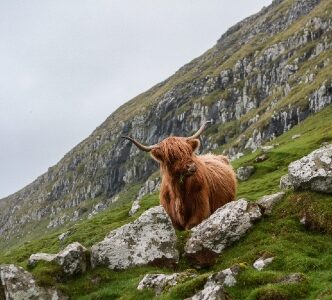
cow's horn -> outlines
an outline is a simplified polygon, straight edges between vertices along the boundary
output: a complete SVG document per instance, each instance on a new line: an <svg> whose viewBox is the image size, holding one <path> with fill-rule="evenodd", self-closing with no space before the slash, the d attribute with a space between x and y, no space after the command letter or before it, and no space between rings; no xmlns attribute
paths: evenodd
<svg viewBox="0 0 332 300"><path fill-rule="evenodd" d="M147 152L149 152L156 147L156 145L146 146L140 143L134 139L128 136L123 136L121 137L130 141L136 145L140 150Z"/></svg>
<svg viewBox="0 0 332 300"><path fill-rule="evenodd" d="M195 139L199 137L202 133L208 124L212 123L212 121L206 121L195 134L187 138L188 140L193 139Z"/></svg>

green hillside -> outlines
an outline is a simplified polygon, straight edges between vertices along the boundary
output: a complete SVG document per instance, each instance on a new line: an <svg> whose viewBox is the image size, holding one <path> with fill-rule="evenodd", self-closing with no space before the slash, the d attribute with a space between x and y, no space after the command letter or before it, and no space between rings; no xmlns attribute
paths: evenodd
<svg viewBox="0 0 332 300"><path fill-rule="evenodd" d="M235 299L332 299L332 195L298 191L300 192L289 192L282 202L274 209L273 214L258 221L247 235L224 252L213 267L197 271L199 276L170 289L158 299L183 299L192 295L203 286L209 274L227 268L236 263L244 267L235 286L226 290ZM332 142L332 105L309 118L272 142L279 145L268 152L268 160L255 164L254 159L260 154L259 150L233 162L235 168L249 164L255 166L256 172L248 181L239 183L238 197L244 197L253 201L264 195L279 191L279 178L286 173L288 164L317 148L324 142ZM45 263L41 263L31 270L41 285L55 285L73 299L152 299L155 294L151 291L137 291L136 287L145 274L151 272L160 272L171 273L175 270L152 267L135 268L124 271L114 271L99 267L64 283L60 279L58 267ZM103 239L109 231L135 219L146 209L158 204L158 194L147 196L142 200L142 208L132 217L127 217L133 195L131 191L123 192L123 198L128 197L123 205L101 213L90 220L86 220L39 239L29 241L18 247L13 247L0 254L0 263L14 263L27 268L27 259L32 253L41 252L55 253L71 242L78 241L87 247ZM260 272L252 268L253 261L264 254L275 255L275 260L267 268ZM303 282L295 284L283 284L278 282L282 277L292 273L302 273ZM177 232L180 252L188 236L188 232ZM298 220L304 212L309 216L310 224L306 229ZM190 264L182 257L176 271L190 269ZM72 233L63 243L58 240L58 235L67 230ZM302 134L298 139L291 139L294 134Z"/></svg>
<svg viewBox="0 0 332 300"><path fill-rule="evenodd" d="M330 104L332 100L332 22L332 4L330 0L274 0L272 4L235 25L225 32L213 47L181 68L167 79L129 101L112 114L89 136L69 152L56 164L23 189L5 198L0 200L0 249L6 249L46 233L50 234L91 215L96 205L108 208L116 208L136 196L139 188L159 168L148 156L136 151L135 147L121 139L121 135L130 135L148 144L153 144L170 135L188 136L197 129L204 120L212 119L215 123L207 129L202 140L204 151L223 152L234 158L241 153L247 154L262 144L274 139ZM251 185L249 199L255 199L261 192L254 193ZM275 166L266 162L261 165L268 170ZM263 171L257 170L255 178ZM269 183L273 190L272 179ZM274 173L275 179L280 174Z"/></svg>

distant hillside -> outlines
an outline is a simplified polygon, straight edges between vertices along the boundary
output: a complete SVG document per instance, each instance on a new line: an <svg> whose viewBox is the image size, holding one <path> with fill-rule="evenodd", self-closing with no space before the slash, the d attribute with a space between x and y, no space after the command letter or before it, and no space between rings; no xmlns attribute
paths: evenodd
<svg viewBox="0 0 332 300"><path fill-rule="evenodd" d="M114 207L124 202L134 199L142 183L158 169L157 164L131 144L122 140L120 135L130 135L147 144L152 144L170 135L187 135L197 129L203 120L213 119L214 125L209 127L202 139L204 151L223 152L234 158L255 150L265 142L274 139L330 104L332 100L332 33L332 2L328 0L275 0L270 6L237 24L224 33L213 48L180 69L171 77L123 105L115 112L86 139L65 155L61 161L20 191L0 201L0 247L5 247L68 223L84 218L99 207Z"/></svg>

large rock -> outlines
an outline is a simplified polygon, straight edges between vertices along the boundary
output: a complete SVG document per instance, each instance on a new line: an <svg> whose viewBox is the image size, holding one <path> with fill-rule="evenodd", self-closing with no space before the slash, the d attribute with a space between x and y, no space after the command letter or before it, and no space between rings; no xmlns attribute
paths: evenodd
<svg viewBox="0 0 332 300"><path fill-rule="evenodd" d="M38 286L36 282L31 273L27 272L23 268L12 265L0 265L0 298L8 300L63 300L68 298L54 288L46 288Z"/></svg>
<svg viewBox="0 0 332 300"><path fill-rule="evenodd" d="M37 253L31 255L28 261L28 265L31 267L35 266L38 261L56 262L61 268L64 274L70 276L76 274L85 272L87 267L88 261L88 250L78 242L75 242L70 244L63 250L56 254Z"/></svg>
<svg viewBox="0 0 332 300"><path fill-rule="evenodd" d="M124 269L135 266L150 264L166 266L173 266L178 263L179 255L176 246L177 238L170 219L164 210L161 206L157 206L150 209L143 213L138 219L131 223L125 225L113 231L101 242L92 246L91 253L91 263L94 268L99 265L103 265L113 269Z"/></svg>
<svg viewBox="0 0 332 300"><path fill-rule="evenodd" d="M246 167L241 167L237 169L237 178L242 181L244 181L248 180L250 176L254 173L255 169L253 166L244 166Z"/></svg>
<svg viewBox="0 0 332 300"><path fill-rule="evenodd" d="M263 209L263 213L266 215L270 215L272 212L273 207L279 202L280 202L285 195L285 193L283 192L279 192L274 194L264 196L257 201L256 203L260 205Z"/></svg>
<svg viewBox="0 0 332 300"><path fill-rule="evenodd" d="M289 179L292 184L295 188L309 189L315 191L327 193L332 193L332 144L330 144L314 151L308 155L304 157L299 160L293 162L289 165L288 170Z"/></svg>
<svg viewBox="0 0 332 300"><path fill-rule="evenodd" d="M185 300L226 300L230 298L223 288L226 286L234 286L236 283L236 277L241 270L240 266L234 266L224 270L220 272L214 274L209 277L203 289L191 297Z"/></svg>
<svg viewBox="0 0 332 300"><path fill-rule="evenodd" d="M213 264L216 258L225 248L241 238L252 226L254 221L262 216L260 208L256 203L251 203L244 199L230 202L217 210L207 219L192 229L192 234L185 246L185 250L186 256L190 258L197 266L204 266Z"/></svg>
<svg viewBox="0 0 332 300"><path fill-rule="evenodd" d="M171 274L146 274L142 280L140 282L137 288L139 290L148 289L152 289L155 291L156 295L160 295L164 290L170 287L174 286L183 281L191 277L197 276L196 275L196 274L188 271L188 272L177 273Z"/></svg>
<svg viewBox="0 0 332 300"><path fill-rule="evenodd" d="M88 259L88 250L78 242L74 242L74 243L69 244L66 248L57 254L54 260L59 264L66 275L72 275L80 273L84 273L86 270L88 262L87 257Z"/></svg>

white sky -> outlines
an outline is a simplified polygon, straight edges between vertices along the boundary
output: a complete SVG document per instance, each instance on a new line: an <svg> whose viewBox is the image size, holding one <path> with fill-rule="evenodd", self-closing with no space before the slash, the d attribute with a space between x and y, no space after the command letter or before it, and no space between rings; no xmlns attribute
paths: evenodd
<svg viewBox="0 0 332 300"><path fill-rule="evenodd" d="M171 75L180 67L209 49L230 26L270 4L272 0L200 0L28 0L5 0L0 3L0 198L12 193L31 182L62 158L64 154L85 138L113 112L117 107Z"/></svg>

